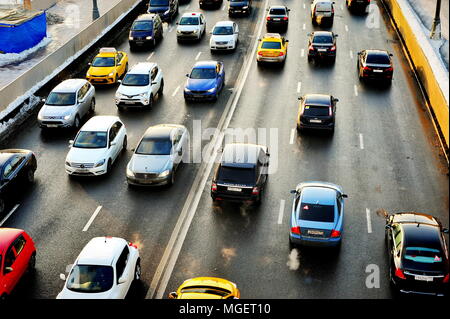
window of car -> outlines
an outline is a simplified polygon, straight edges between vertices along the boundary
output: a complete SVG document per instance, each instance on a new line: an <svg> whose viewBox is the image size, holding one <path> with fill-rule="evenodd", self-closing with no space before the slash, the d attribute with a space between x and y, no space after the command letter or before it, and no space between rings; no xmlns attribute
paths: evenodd
<svg viewBox="0 0 450 319"><path fill-rule="evenodd" d="M198 25L200 24L200 20L199 17L182 17L180 20L179 25Z"/></svg>
<svg viewBox="0 0 450 319"><path fill-rule="evenodd" d="M145 155L170 155L172 147L172 141L168 138L155 138L149 137L151 138L143 138L139 144L136 150L136 154Z"/></svg>
<svg viewBox="0 0 450 319"><path fill-rule="evenodd" d="M26 244L26 241L22 234L15 240L15 241L13 245L17 256L21 253Z"/></svg>
<svg viewBox="0 0 450 319"><path fill-rule="evenodd" d="M48 97L45 103L46 105L53 106L65 106L74 105L76 102L76 94L74 93L63 93L51 92Z"/></svg>
<svg viewBox="0 0 450 319"><path fill-rule="evenodd" d="M342 204L341 197L338 195L336 198L337 208L339 216L341 214Z"/></svg>
<svg viewBox="0 0 450 319"><path fill-rule="evenodd" d="M391 63L390 59L388 55L380 54L368 54L366 58L366 63L373 64L389 64Z"/></svg>
<svg viewBox="0 0 450 319"><path fill-rule="evenodd" d="M5 273L7 267L12 267L16 259L16 256L14 251L14 247L12 245L8 250L5 255L4 270Z"/></svg>
<svg viewBox="0 0 450 319"><path fill-rule="evenodd" d="M229 26L216 26L213 31L213 35L232 35L233 33L233 27Z"/></svg>
<svg viewBox="0 0 450 319"><path fill-rule="evenodd" d="M333 44L333 37L330 35L315 35L312 40L313 44Z"/></svg>
<svg viewBox="0 0 450 319"><path fill-rule="evenodd" d="M133 74L127 73L123 80L121 84L125 86L146 86L150 84L149 75L147 74Z"/></svg>
<svg viewBox="0 0 450 319"><path fill-rule="evenodd" d="M82 86L78 92L77 99L79 101L83 99L86 95L89 89L89 87L86 82L86 84Z"/></svg>
<svg viewBox="0 0 450 319"><path fill-rule="evenodd" d="M394 225L393 229L394 239L395 248L398 249L399 249L402 242L402 236L403 234L400 226L398 225Z"/></svg>
<svg viewBox="0 0 450 319"><path fill-rule="evenodd" d="M76 140L74 142L73 147L80 148L86 148L90 149L99 148L105 148L107 144L107 132L84 131L81 131L77 136Z"/></svg>
<svg viewBox="0 0 450 319"><path fill-rule="evenodd" d="M326 205L304 202L302 202L300 206L299 219L303 220L319 222L325 222L329 223L334 222L335 216L335 209L334 205Z"/></svg>
<svg viewBox="0 0 450 319"><path fill-rule="evenodd" d="M163 6L169 6L169 0L150 0L150 6L154 7Z"/></svg>
<svg viewBox="0 0 450 319"><path fill-rule="evenodd" d="M228 296L228 295L232 293L228 290L219 287L201 286L191 286L181 289L181 293L183 294L187 294L191 293L196 294L209 294L216 295L222 297Z"/></svg>
<svg viewBox="0 0 450 319"><path fill-rule="evenodd" d="M118 279L122 276L127 264L129 255L129 250L128 246L125 246L123 250L116 263L116 280L120 280Z"/></svg>
<svg viewBox="0 0 450 319"><path fill-rule="evenodd" d="M286 10L283 8L272 8L271 10L270 8L269 14L272 15L286 15Z"/></svg>
<svg viewBox="0 0 450 319"><path fill-rule="evenodd" d="M117 65L119 64L123 57L123 54L122 53L118 53L116 57L116 62L117 60L116 65Z"/></svg>
<svg viewBox="0 0 450 319"><path fill-rule="evenodd" d="M110 143L116 139L114 138L116 138L121 126L122 126L120 122L115 122L110 129L109 134L109 141Z"/></svg>
<svg viewBox="0 0 450 319"><path fill-rule="evenodd" d="M216 78L216 69L212 68L195 68L191 71L190 78L193 79L212 79Z"/></svg>
<svg viewBox="0 0 450 319"><path fill-rule="evenodd" d="M255 168L251 168L233 167L220 165L217 179L221 182L236 184L252 185L256 182L257 176Z"/></svg>
<svg viewBox="0 0 450 319"><path fill-rule="evenodd" d="M153 29L153 22L151 21L135 21L132 26L131 29L133 31L152 31Z"/></svg>
<svg viewBox="0 0 450 319"><path fill-rule="evenodd" d="M4 167L3 172L3 179L5 179L9 178L13 171L11 163L7 163Z"/></svg>
<svg viewBox="0 0 450 319"><path fill-rule="evenodd" d="M10 164L11 164L12 171L16 171L24 160L24 157L22 156L17 155L11 160Z"/></svg>
<svg viewBox="0 0 450 319"><path fill-rule="evenodd" d="M113 269L111 266L89 265L75 265L70 274L67 281L67 289L77 292L88 293L99 293L107 291L111 289L113 285L114 281Z"/></svg>
<svg viewBox="0 0 450 319"><path fill-rule="evenodd" d="M115 62L115 58L113 57L96 57L93 62L92 65L94 67L113 67L116 65Z"/></svg>
<svg viewBox="0 0 450 319"><path fill-rule="evenodd" d="M180 141L182 137L182 132L181 130L177 130L175 134L174 133L173 145L177 145Z"/></svg>
<svg viewBox="0 0 450 319"><path fill-rule="evenodd" d="M151 74L151 78L153 82L156 78L159 71L158 67L156 66L152 69Z"/></svg>
<svg viewBox="0 0 450 319"><path fill-rule="evenodd" d="M329 111L330 113L329 106L313 105L305 105L304 108L303 114L307 116L329 116Z"/></svg>
<svg viewBox="0 0 450 319"><path fill-rule="evenodd" d="M261 47L263 49L281 49L281 42L275 41L263 41Z"/></svg>
<svg viewBox="0 0 450 319"><path fill-rule="evenodd" d="M419 269L425 271L442 271L444 267L444 255L442 251L439 247L430 247L414 246L409 247L405 247L404 252L403 260L404 266L410 267L414 269Z"/></svg>

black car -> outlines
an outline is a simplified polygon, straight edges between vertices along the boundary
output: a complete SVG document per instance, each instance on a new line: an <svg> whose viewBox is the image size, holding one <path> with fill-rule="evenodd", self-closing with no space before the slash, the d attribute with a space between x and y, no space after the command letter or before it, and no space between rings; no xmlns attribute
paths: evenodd
<svg viewBox="0 0 450 319"><path fill-rule="evenodd" d="M238 15L245 15L249 16L251 14L252 8L252 0L227 0L231 3L229 3L228 16L230 17Z"/></svg>
<svg viewBox="0 0 450 319"><path fill-rule="evenodd" d="M366 12L367 8L370 4L370 0L346 0L346 5L349 10L353 11Z"/></svg>
<svg viewBox="0 0 450 319"><path fill-rule="evenodd" d="M264 146L252 144L247 144L235 143L233 144L227 144L224 149L220 163L216 170L212 181L211 192L211 196L214 201L218 201L225 200L241 202L251 202L258 205L261 201L268 176L269 156L268 148Z"/></svg>
<svg viewBox="0 0 450 319"><path fill-rule="evenodd" d="M135 47L140 46L150 45L154 48L156 46L156 42L162 40L163 36L163 31L162 20L158 14L143 14L138 17L134 22L132 26L130 31L129 38L130 49L134 49Z"/></svg>
<svg viewBox="0 0 450 319"><path fill-rule="evenodd" d="M269 12L266 18L266 28L269 33L272 30L277 29L279 28L283 30L287 30L289 21L289 13L290 9L289 9L285 6L272 6L266 10Z"/></svg>
<svg viewBox="0 0 450 319"><path fill-rule="evenodd" d="M160 15L161 19L164 21L172 21L179 11L179 5L178 0L149 0L147 13L154 13Z"/></svg>
<svg viewBox="0 0 450 319"><path fill-rule="evenodd" d="M320 94L308 94L300 98L299 97L300 102L297 123L297 129L299 133L305 129L314 129L327 130L334 133L335 125L336 104L339 100L330 95Z"/></svg>
<svg viewBox="0 0 450 319"><path fill-rule="evenodd" d="M336 42L336 38L339 36L329 31L316 31L308 34L309 38L308 53L308 62L328 59L334 63L336 59L336 53L337 49Z"/></svg>
<svg viewBox="0 0 450 319"><path fill-rule="evenodd" d="M199 0L199 6L202 10L203 9L206 7L213 7L220 8L223 2L223 0Z"/></svg>
<svg viewBox="0 0 450 319"><path fill-rule="evenodd" d="M395 293L402 293L436 295L445 295L448 291L449 272L448 251L444 233L448 233L448 229L443 228L441 223L435 217L426 214L411 212L406 212L386 216L386 222L385 233L387 246L389 257L389 270L390 280Z"/></svg>
<svg viewBox="0 0 450 319"><path fill-rule="evenodd" d="M35 155L32 151L20 149L8 149L6 150L0 150L0 214L2 214L6 208L6 202L11 195L20 190L21 187L25 184L34 183L34 174L37 168L37 163Z"/></svg>
<svg viewBox="0 0 450 319"><path fill-rule="evenodd" d="M393 76L393 64L392 57L393 55L386 51L382 50L365 50L358 52L358 57L357 66L360 80L367 80L371 79L388 81L388 83L391 83Z"/></svg>

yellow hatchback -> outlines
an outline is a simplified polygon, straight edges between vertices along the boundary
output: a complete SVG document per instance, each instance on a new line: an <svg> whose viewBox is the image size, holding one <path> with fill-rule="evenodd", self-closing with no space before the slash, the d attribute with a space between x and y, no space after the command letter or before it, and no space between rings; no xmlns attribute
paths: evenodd
<svg viewBox="0 0 450 319"><path fill-rule="evenodd" d="M90 67L86 75L86 79L92 84L113 84L117 83L118 79L124 76L128 69L128 55L122 51L118 51L114 48L101 48L99 53L94 59L92 63L89 63Z"/></svg>
<svg viewBox="0 0 450 319"><path fill-rule="evenodd" d="M286 59L287 53L287 49L289 40L277 33L266 33L262 39L259 39L259 43L257 53L257 63L259 64L262 62L267 62L284 63Z"/></svg>
<svg viewBox="0 0 450 319"><path fill-rule="evenodd" d="M182 285L178 288L177 292L172 292L168 295L170 299L240 299L240 292L235 283L229 281L224 279L213 277L198 277L184 281Z"/></svg>

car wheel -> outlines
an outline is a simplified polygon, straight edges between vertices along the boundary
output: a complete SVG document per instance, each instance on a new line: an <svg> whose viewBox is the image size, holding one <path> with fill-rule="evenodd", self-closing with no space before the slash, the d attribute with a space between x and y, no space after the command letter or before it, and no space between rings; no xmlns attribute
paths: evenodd
<svg viewBox="0 0 450 319"><path fill-rule="evenodd" d="M6 205L4 199L0 197L0 214L1 214L5 211L5 207Z"/></svg>
<svg viewBox="0 0 450 319"><path fill-rule="evenodd" d="M152 44L152 48L156 48L156 39L154 36Z"/></svg>
<svg viewBox="0 0 450 319"><path fill-rule="evenodd" d="M140 259L138 259L136 265L134 275L134 280L135 282L140 280L141 276L141 272Z"/></svg>
<svg viewBox="0 0 450 319"><path fill-rule="evenodd" d="M30 258L28 265L27 272L29 273L33 273L35 271L36 259L36 253L33 253L31 257Z"/></svg>
<svg viewBox="0 0 450 319"><path fill-rule="evenodd" d="M151 109L149 108L152 108L154 100L153 95L154 94L151 94L149 99L149 103L147 107L147 108Z"/></svg>
<svg viewBox="0 0 450 319"><path fill-rule="evenodd" d="M95 108L96 102L94 97L91 101L90 110L89 109L90 113L94 114L93 113L95 112Z"/></svg>
<svg viewBox="0 0 450 319"><path fill-rule="evenodd" d="M27 182L31 184L34 182L34 170L31 168L29 168L27 172Z"/></svg>
<svg viewBox="0 0 450 319"><path fill-rule="evenodd" d="M164 81L162 78L161 81L160 87L158 91L158 96L162 96L163 94L164 85Z"/></svg>
<svg viewBox="0 0 450 319"><path fill-rule="evenodd" d="M110 174L112 166L112 161L113 160L109 159L107 165L106 174Z"/></svg>
<svg viewBox="0 0 450 319"><path fill-rule="evenodd" d="M172 170L168 184L169 188L171 185L172 187L175 182L175 172L173 171Z"/></svg>
<svg viewBox="0 0 450 319"><path fill-rule="evenodd" d="M7 300L8 296L6 293L4 293L0 296L0 300Z"/></svg>
<svg viewBox="0 0 450 319"><path fill-rule="evenodd" d="M127 136L125 135L123 142L122 150L124 153L127 149Z"/></svg>
<svg viewBox="0 0 450 319"><path fill-rule="evenodd" d="M80 127L80 119L78 115L77 114L74 120L74 125L73 125L75 129L76 127L77 131Z"/></svg>

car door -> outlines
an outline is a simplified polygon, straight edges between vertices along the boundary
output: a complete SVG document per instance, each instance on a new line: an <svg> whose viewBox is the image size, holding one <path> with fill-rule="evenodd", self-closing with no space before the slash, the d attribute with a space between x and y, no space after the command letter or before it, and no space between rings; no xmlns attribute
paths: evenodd
<svg viewBox="0 0 450 319"><path fill-rule="evenodd" d="M115 124L111 126L108 135L108 157L112 159L114 162L118 154L117 149L118 145L117 133Z"/></svg>
<svg viewBox="0 0 450 319"><path fill-rule="evenodd" d="M173 150L172 154L173 158L173 161L177 167L180 162L181 162L183 149L183 145L181 140L182 136L182 131L178 129L177 128L173 136L173 145L172 150Z"/></svg>
<svg viewBox="0 0 450 319"><path fill-rule="evenodd" d="M150 72L151 84L151 92L154 97L157 93L159 89L160 83L160 79L158 79L158 76L159 70L158 66L154 66Z"/></svg>
<svg viewBox="0 0 450 319"><path fill-rule="evenodd" d="M222 62L218 62L216 67L216 71L218 78L218 88L222 89L224 85L224 71L223 64Z"/></svg>
<svg viewBox="0 0 450 319"><path fill-rule="evenodd" d="M20 269L15 269L16 256L13 243L11 244L4 256L4 263L2 271L3 271L3 287L9 294L18 282L20 278Z"/></svg>
<svg viewBox="0 0 450 319"><path fill-rule="evenodd" d="M23 235L20 235L13 243L14 250L16 255L16 259L14 263L14 270L18 272L15 274L20 277L26 272L28 265L28 264L30 257L27 253L27 251L25 248L27 243Z"/></svg>
<svg viewBox="0 0 450 319"><path fill-rule="evenodd" d="M80 89L78 95L78 105L79 113L81 116L82 117L86 115L88 113L90 105L90 101L88 98L88 94L89 88L87 84L87 83L81 88Z"/></svg>
<svg viewBox="0 0 450 319"><path fill-rule="evenodd" d="M125 136L125 130L123 125L121 122L117 121L114 125L114 128L116 136L115 138L116 140L115 150L116 154L115 153L116 159L122 150Z"/></svg>
<svg viewBox="0 0 450 319"><path fill-rule="evenodd" d="M233 30L235 43L237 43L239 35L239 29L237 24L235 23L233 23Z"/></svg>
<svg viewBox="0 0 450 319"><path fill-rule="evenodd" d="M134 270L130 264L130 254L129 249L127 245L125 245L119 257L116 262L116 282L118 291L117 292L117 297L123 300L126 296L133 280ZM119 278L124 278L126 282L119 284L119 283Z"/></svg>

